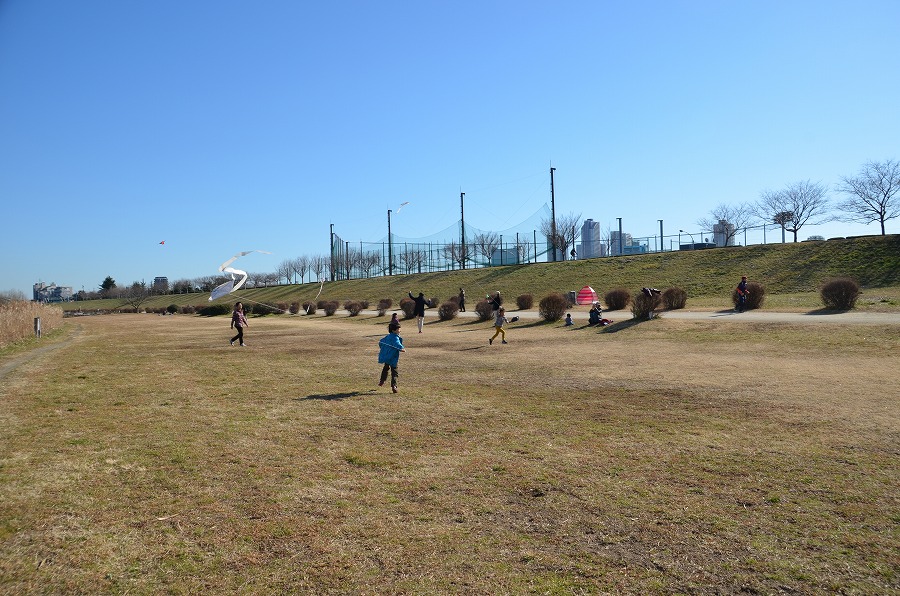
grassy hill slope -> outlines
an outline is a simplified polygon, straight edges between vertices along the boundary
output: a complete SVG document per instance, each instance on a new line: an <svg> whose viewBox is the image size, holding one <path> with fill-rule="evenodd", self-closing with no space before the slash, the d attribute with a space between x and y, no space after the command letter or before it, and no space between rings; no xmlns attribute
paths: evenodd
<svg viewBox="0 0 900 596"><path fill-rule="evenodd" d="M727 296L742 274L762 284L770 295L817 292L823 282L832 277L848 276L857 280L863 288L900 287L900 235L860 237L813 242L759 245L695 251L685 251L593 259L568 262L536 264L330 282L324 284L319 300L368 300L374 305L381 298L392 298L395 304L409 291L443 299L457 294L463 286L472 301L490 292L499 291L508 299L528 292L537 300L551 292L564 292L590 285L601 295L613 288L624 288L634 292L645 286L660 287L679 286L685 289L691 299ZM251 300L271 304L315 299L320 289L318 282L256 289L243 289L237 293ZM170 305L206 305L208 294L154 296L144 307L155 308ZM118 299L64 304L66 310L82 308L115 308L123 304ZM220 300L230 303L233 296Z"/></svg>

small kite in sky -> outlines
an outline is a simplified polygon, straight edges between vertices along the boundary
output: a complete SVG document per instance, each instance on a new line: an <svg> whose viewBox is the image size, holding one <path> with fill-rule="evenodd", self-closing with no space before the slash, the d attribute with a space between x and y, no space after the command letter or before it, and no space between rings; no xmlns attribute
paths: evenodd
<svg viewBox="0 0 900 596"><path fill-rule="evenodd" d="M237 290L244 285L248 276L247 272L229 266L237 259L251 253L258 252L264 254L273 254L267 251L255 250L240 252L219 266L218 271L231 274L231 279L213 289L210 296L209 301L213 301L230 293ZM236 281L236 274L242 276L240 280Z"/></svg>
<svg viewBox="0 0 900 596"><path fill-rule="evenodd" d="M161 245L164 245L165 244L165 240L162 241L158 243Z"/></svg>
<svg viewBox="0 0 900 596"><path fill-rule="evenodd" d="M399 213L402 209L405 206L409 204L409 200L405 202L401 203L398 209L397 208L397 213Z"/></svg>

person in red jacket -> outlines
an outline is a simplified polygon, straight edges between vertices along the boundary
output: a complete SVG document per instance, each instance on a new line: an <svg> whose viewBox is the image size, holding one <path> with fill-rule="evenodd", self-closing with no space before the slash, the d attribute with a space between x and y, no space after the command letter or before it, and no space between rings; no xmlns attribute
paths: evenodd
<svg viewBox="0 0 900 596"><path fill-rule="evenodd" d="M237 334L230 341L230 345L233 346L235 341L239 341L241 347L245 346L243 338L243 328L249 326L243 311L243 307L241 302L236 302L234 308L231 321L231 329L237 328Z"/></svg>

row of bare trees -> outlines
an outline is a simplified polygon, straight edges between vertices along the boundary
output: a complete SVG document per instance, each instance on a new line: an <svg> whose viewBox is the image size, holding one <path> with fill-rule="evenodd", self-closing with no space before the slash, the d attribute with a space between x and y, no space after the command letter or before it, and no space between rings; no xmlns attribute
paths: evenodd
<svg viewBox="0 0 900 596"><path fill-rule="evenodd" d="M779 190L767 190L762 192L757 202L734 205L720 204L710 212L710 217L700 219L697 223L704 229L710 230L723 221L732 225L721 231L726 237L726 245L739 232L759 223L779 225L783 232L792 232L794 242L798 242L798 232L806 225L817 225L836 220L864 224L879 223L882 236L886 233L885 223L900 216L900 162L892 159L881 162L867 161L856 176L842 176L834 189L844 197L834 205L829 197L829 188L820 182L801 181L790 184Z"/></svg>

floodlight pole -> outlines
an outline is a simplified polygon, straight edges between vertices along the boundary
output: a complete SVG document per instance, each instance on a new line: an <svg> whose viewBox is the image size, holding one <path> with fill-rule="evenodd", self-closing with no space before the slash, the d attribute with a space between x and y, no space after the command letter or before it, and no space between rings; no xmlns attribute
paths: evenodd
<svg viewBox="0 0 900 596"><path fill-rule="evenodd" d="M556 243L557 241L555 207L554 173L556 168L552 167L550 169L551 193L551 247L553 251L552 261L556 262L557 250Z"/></svg>
<svg viewBox="0 0 900 596"><path fill-rule="evenodd" d="M334 274L334 233L333 231L334 225L333 222L330 226L330 252L331 274L330 276L333 283L334 279L335 272Z"/></svg>
<svg viewBox="0 0 900 596"><path fill-rule="evenodd" d="M621 217L617 218L619 235L618 240L618 254L620 257L623 253L623 238L622 219Z"/></svg>
<svg viewBox="0 0 900 596"><path fill-rule="evenodd" d="M465 269L466 253L466 238L465 234L464 213L464 199L465 193L460 191L461 219L461 256L460 254L461 269Z"/></svg>
<svg viewBox="0 0 900 596"><path fill-rule="evenodd" d="M663 224L663 220L661 218L659 221L658 219L660 226L660 252L664 252L664 247L663 242L664 244Z"/></svg>
<svg viewBox="0 0 900 596"><path fill-rule="evenodd" d="M392 256L392 249L391 226L391 211L390 208L387 212L388 232L388 270L389 276L392 276L393 263Z"/></svg>

